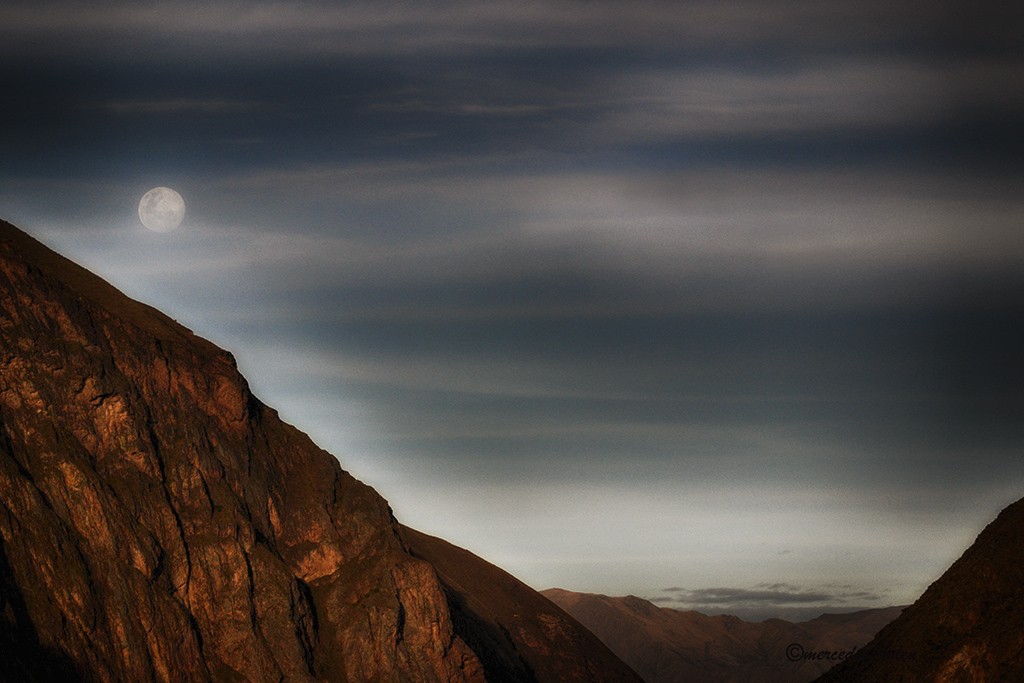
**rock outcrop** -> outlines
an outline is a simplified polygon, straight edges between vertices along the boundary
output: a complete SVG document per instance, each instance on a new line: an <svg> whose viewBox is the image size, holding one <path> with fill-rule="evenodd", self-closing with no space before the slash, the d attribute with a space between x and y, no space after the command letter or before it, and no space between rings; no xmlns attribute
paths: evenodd
<svg viewBox="0 0 1024 683"><path fill-rule="evenodd" d="M875 638L854 656L828 672L818 680L829 683L854 682L860 683L923 682L933 683L970 681L1005 682L1024 681L1024 498L1004 509L982 532L970 548L897 619L879 632Z"/></svg>
<svg viewBox="0 0 1024 683"><path fill-rule="evenodd" d="M555 680L555 673L522 667L529 652L555 646L556 640L491 642L484 658L474 650L493 626L465 609L452 615L452 592L429 561L413 555L386 502L253 396L230 355L150 307L133 300L6 223L0 222L0 652L0 680L190 681L406 681ZM563 652L568 664L556 674L564 680L629 680L633 673L609 654L595 671L585 645ZM561 624L569 633L586 632L570 619Z"/></svg>
<svg viewBox="0 0 1024 683"><path fill-rule="evenodd" d="M715 683L755 681L759 683L806 683L857 651L880 629L901 614L899 607L866 610L844 614L826 614L812 620L796 623L780 619L750 622L728 615L709 616L698 612L664 608L637 597L613 597L551 589L542 592L604 641L617 656L632 667L649 683Z"/></svg>
<svg viewBox="0 0 1024 683"><path fill-rule="evenodd" d="M633 671L624 669L619 660L605 644L554 603L507 573L465 550L434 537L406 528L403 534L413 555L426 560L434 566L449 598L456 633L467 642L480 657L490 679L515 681L539 679L552 682L606 680L623 681L639 681Z"/></svg>

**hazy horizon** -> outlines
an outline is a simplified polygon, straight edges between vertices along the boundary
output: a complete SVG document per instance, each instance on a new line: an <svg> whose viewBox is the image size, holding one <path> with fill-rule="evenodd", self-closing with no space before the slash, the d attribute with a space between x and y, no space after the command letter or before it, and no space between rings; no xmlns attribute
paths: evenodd
<svg viewBox="0 0 1024 683"><path fill-rule="evenodd" d="M233 353L256 395L385 496L401 522L470 549L535 587L643 597L665 606L716 613L788 615L908 604L958 556L1001 508L1024 495L1024 156L1021 143L1024 9L962 8L957 3L719 2L463 3L228 3L9 3L0 9L0 72L8 105L0 115L0 216ZM148 232L136 212L141 196L156 185L174 188L187 203L183 224L167 233Z"/></svg>

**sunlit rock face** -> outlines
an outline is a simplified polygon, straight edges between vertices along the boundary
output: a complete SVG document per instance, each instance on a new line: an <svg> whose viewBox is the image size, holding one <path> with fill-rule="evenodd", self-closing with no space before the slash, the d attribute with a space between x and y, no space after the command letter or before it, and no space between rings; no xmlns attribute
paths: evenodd
<svg viewBox="0 0 1024 683"><path fill-rule="evenodd" d="M1006 508L978 537L972 545L919 599L863 649L819 679L827 683L852 682L925 681L932 682L989 681L1024 681L1024 519L1024 502L1024 498Z"/></svg>
<svg viewBox="0 0 1024 683"><path fill-rule="evenodd" d="M463 636L477 628L472 614L461 614L458 634L452 622L448 592L431 564L411 555L386 502L251 394L231 356L153 309L132 300L10 226L0 222L0 653L0 680L86 679L103 681L300 680L405 681L477 681L504 676L493 652L487 652L488 670ZM630 680L631 672L609 655L607 679ZM515 650L514 642L491 647ZM529 675L546 681L543 669Z"/></svg>

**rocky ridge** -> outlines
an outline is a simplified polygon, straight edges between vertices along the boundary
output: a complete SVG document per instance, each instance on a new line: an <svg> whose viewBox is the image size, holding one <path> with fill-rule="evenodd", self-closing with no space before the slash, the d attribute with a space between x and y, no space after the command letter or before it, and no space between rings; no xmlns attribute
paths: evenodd
<svg viewBox="0 0 1024 683"><path fill-rule="evenodd" d="M573 620L548 602L559 627L535 643L534 613L508 614L497 630L472 609L452 610L461 595L441 578L432 562L415 555L385 501L253 396L230 355L150 307L125 297L110 285L6 223L0 222L0 647L1 680L326 681L637 680L634 674ZM458 550L446 545L422 555L437 562ZM497 603L513 599L498 593Z"/></svg>

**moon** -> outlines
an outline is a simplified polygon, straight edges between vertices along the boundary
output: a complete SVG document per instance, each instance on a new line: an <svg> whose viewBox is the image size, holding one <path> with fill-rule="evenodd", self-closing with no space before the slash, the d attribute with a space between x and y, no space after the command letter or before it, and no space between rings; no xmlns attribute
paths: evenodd
<svg viewBox="0 0 1024 683"><path fill-rule="evenodd" d="M144 194L139 202L138 211L139 217L144 226L153 232L166 232L176 229L181 223L185 214L185 203L181 195L173 189L165 187L155 187Z"/></svg>

